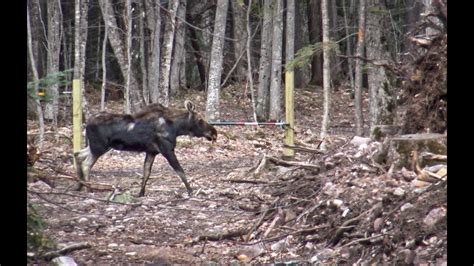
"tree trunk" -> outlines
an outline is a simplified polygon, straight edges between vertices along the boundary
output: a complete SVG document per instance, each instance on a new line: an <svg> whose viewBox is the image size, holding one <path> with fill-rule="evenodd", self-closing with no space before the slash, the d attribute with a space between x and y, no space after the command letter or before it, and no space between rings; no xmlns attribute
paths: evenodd
<svg viewBox="0 0 474 266"><path fill-rule="evenodd" d="M202 57L202 50L200 45L199 42L198 36L195 29L191 27L188 27L190 36L189 37L193 51L192 52L194 56L198 71L201 84L197 85L196 87L200 88L204 88L205 87L206 79L206 69L204 64L204 60ZM187 15L187 19L188 21L192 21L192 17L189 15Z"/></svg>
<svg viewBox="0 0 474 266"><path fill-rule="evenodd" d="M250 26L250 15L252 3L252 0L249 0L246 15L246 27L247 35L248 37L246 41L247 66L247 77L250 91L251 95L252 108L254 120L255 122L259 121L257 119L255 107L255 97L254 92L253 77L252 73L251 46L251 37L249 36L252 36Z"/></svg>
<svg viewBox="0 0 474 266"><path fill-rule="evenodd" d="M346 39L346 56L348 56L347 62L348 74L352 92L353 92L355 87L354 82L353 61L353 59L349 58L352 54L352 44L350 34L349 28L352 27L352 21L349 21L348 18L347 10L346 6L346 2L347 1L343 0L342 7L343 8L344 24Z"/></svg>
<svg viewBox="0 0 474 266"><path fill-rule="evenodd" d="M329 1L330 5L330 12L328 12L330 21L330 38L335 41L339 40L338 22L337 7L337 1L335 0L331 0ZM331 78L335 80L340 79L341 75L341 66L340 62L339 57L337 57L335 53L331 53Z"/></svg>
<svg viewBox="0 0 474 266"><path fill-rule="evenodd" d="M283 0L275 0L274 2L275 4L273 12L274 21L273 26L272 51L272 65L271 76L270 93L270 97L269 120L278 120L281 118L282 108L281 104L282 100L281 78L282 58L282 50L283 16Z"/></svg>
<svg viewBox="0 0 474 266"><path fill-rule="evenodd" d="M257 92L257 101L256 105L257 119L260 121L265 121L268 119L269 99L270 81L272 60L271 59L272 53L271 55L272 45L271 41L272 39L272 16L273 18L272 9L272 0L264 0L263 15L263 23L261 37L260 62L259 67L259 82Z"/></svg>
<svg viewBox="0 0 474 266"><path fill-rule="evenodd" d="M126 114L130 114L131 113L130 100L130 83L132 72L131 68L132 66L132 20L133 20L131 12L131 0L127 0L125 10L126 8L126 16L125 20L127 24L126 28L127 30L126 38L127 42L126 51L127 49L127 58L126 75L125 98L125 106L124 110Z"/></svg>
<svg viewBox="0 0 474 266"><path fill-rule="evenodd" d="M101 111L105 111L105 94L107 78L107 70L106 59L108 32L108 22L107 24L105 20L104 23L104 35L102 45L102 77L101 98L101 105L100 109Z"/></svg>
<svg viewBox="0 0 474 266"><path fill-rule="evenodd" d="M217 0L216 14L214 28L214 34L212 44L211 58L210 63L208 84L206 108L206 118L209 120L214 120L219 118L219 99L222 69L224 40L226 24L227 12L229 0Z"/></svg>
<svg viewBox="0 0 474 266"><path fill-rule="evenodd" d="M145 18L143 14L147 13L144 5L144 1L138 2L138 7L140 15L138 16L139 24L139 34L140 54L139 58L142 77L142 93L145 103L145 104L149 104L149 91L148 84L149 86L148 77L147 60L147 56L145 42Z"/></svg>
<svg viewBox="0 0 474 266"><path fill-rule="evenodd" d="M330 52L327 48L323 48L323 89L324 93L323 114L321 130L321 138L323 139L323 143L320 148L325 149L324 140L325 136L327 136L330 123L330 117L331 91L330 83L331 79L330 58ZM321 8L323 31L323 44L327 44L330 40L329 27L328 4L328 0L321 0Z"/></svg>
<svg viewBox="0 0 474 266"><path fill-rule="evenodd" d="M321 13L320 4L318 0L309 0L308 9L308 28L309 34L310 44L314 44L322 41L321 28ZM323 84L323 80L322 61L323 63L322 55L318 53L318 54L314 55L312 60L311 67L311 77L310 84L321 86Z"/></svg>
<svg viewBox="0 0 474 266"><path fill-rule="evenodd" d="M233 43L234 53L234 57L235 61L239 60L240 55L245 48L248 34L247 33L245 23L245 13L243 8L244 2L242 1L238 1L232 0L234 1L230 1L232 10L233 18L233 38L236 39ZM246 75L245 60L241 60L237 65L235 72L235 77L237 82L242 82L245 78Z"/></svg>
<svg viewBox="0 0 474 266"><path fill-rule="evenodd" d="M87 38L88 30L88 0L75 0L75 18L74 29L75 33L74 50L74 79L79 79L80 83L82 98L83 114L86 121L90 117L90 113L88 109L88 104L87 100L85 96L84 78L85 68L85 55Z"/></svg>
<svg viewBox="0 0 474 266"><path fill-rule="evenodd" d="M160 6L153 1L149 0L146 3L149 10L152 9L147 15L147 26L150 30L150 35L151 39L150 44L151 50L150 54L148 58L148 77L149 99L150 103L157 103L159 98L159 90L158 81L160 77L160 45L161 23L161 10Z"/></svg>
<svg viewBox="0 0 474 266"><path fill-rule="evenodd" d="M179 4L179 0L170 0L168 8L169 8L169 14L167 14L169 17L168 22L165 26L163 40L163 60L161 63L161 73L159 81L159 102L165 106L169 106L169 93L170 81L171 65L175 32L176 30L176 17L177 9Z"/></svg>
<svg viewBox="0 0 474 266"><path fill-rule="evenodd" d="M306 1L295 0L295 5L295 18L294 16L296 30L298 28L298 34L295 34L295 38L294 43L295 47L295 51L297 51L303 47L305 42L304 36L305 36L304 22L305 20L304 15L306 14L302 12L302 8L306 8ZM300 68L294 68L294 82L296 88L301 88L306 86L307 80L305 74L307 71L308 66Z"/></svg>
<svg viewBox="0 0 474 266"><path fill-rule="evenodd" d="M109 27L109 40L120 68L122 74L125 79L127 79L128 64L127 49L124 40L121 35L122 30L118 28L116 18L115 19L113 8L109 0L99 0L101 10L105 20ZM144 106L144 102L143 97L138 87L138 82L134 73L131 71L129 80L130 100L130 112L133 113L139 110Z"/></svg>
<svg viewBox="0 0 474 266"><path fill-rule="evenodd" d="M186 26L183 21L186 16L186 0L179 0L179 4L177 12L176 27L176 33L172 65L171 69L170 86L170 94L173 96L177 94L181 86L181 82L185 67L184 63L185 57L185 40Z"/></svg>
<svg viewBox="0 0 474 266"><path fill-rule="evenodd" d="M363 123L362 100L362 88L363 84L362 80L363 76L362 69L362 59L356 59L355 72L354 92L355 100L355 113L356 131L356 135L361 136L363 135ZM360 0L359 14L357 47L356 50L356 56L361 58L364 54L364 50L366 29L366 0Z"/></svg>
<svg viewBox="0 0 474 266"><path fill-rule="evenodd" d="M394 109L395 105L393 81L387 72L384 67L368 64L368 71L369 99L370 120L371 136L374 125L392 125L394 121ZM373 10L377 11L367 13L366 39L367 49L367 58L377 61L385 61L391 58L384 43L390 39L383 35L382 29L388 28L390 24L385 16L385 12L378 11L386 9L377 1L369 1L367 8L368 11Z"/></svg>
<svg viewBox="0 0 474 266"><path fill-rule="evenodd" d="M60 1L58 0L52 1L47 1L48 32L48 51L47 74L51 75L59 72L59 63L61 46L62 16ZM52 102L47 102L45 108L45 118L52 120L54 129L56 130L58 124L59 102L59 93L58 89L59 85L55 82L50 86L48 94L52 96Z"/></svg>
<svg viewBox="0 0 474 266"><path fill-rule="evenodd" d="M39 78L38 71L36 65L36 58L33 47L32 42L32 34L30 18L30 9L27 5L27 33L28 53L30 61L31 68L33 73L33 82L35 82L35 86L34 93L36 97L38 94L38 84ZM39 126L39 135L38 146L40 150L42 149L44 140L44 126L43 113L39 99L34 96L33 101L36 106L37 113Z"/></svg>

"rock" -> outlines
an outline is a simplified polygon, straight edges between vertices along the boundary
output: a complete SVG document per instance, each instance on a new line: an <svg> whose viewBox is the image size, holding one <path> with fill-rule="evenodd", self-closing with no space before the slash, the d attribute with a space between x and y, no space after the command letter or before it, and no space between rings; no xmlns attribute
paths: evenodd
<svg viewBox="0 0 474 266"><path fill-rule="evenodd" d="M410 181L414 180L417 176L415 172L414 171L410 171L408 170L404 167L402 167L401 172L400 170L402 176L405 181Z"/></svg>
<svg viewBox="0 0 474 266"><path fill-rule="evenodd" d="M400 209L402 212L406 210L414 207L413 204L409 203L406 203L400 207Z"/></svg>
<svg viewBox="0 0 474 266"><path fill-rule="evenodd" d="M119 245L115 243L112 243L108 244L108 247L111 248L117 248L118 246Z"/></svg>
<svg viewBox="0 0 474 266"><path fill-rule="evenodd" d="M89 222L89 220L85 217L83 217L79 219L78 222L80 224L84 224Z"/></svg>
<svg viewBox="0 0 474 266"><path fill-rule="evenodd" d="M380 232L382 228L383 224L383 219L379 217L380 218L376 218L374 222L374 231L376 232Z"/></svg>
<svg viewBox="0 0 474 266"><path fill-rule="evenodd" d="M359 147L364 144L367 145L371 140L370 138L366 138L357 136L353 136L355 137L349 142L353 145Z"/></svg>
<svg viewBox="0 0 474 266"><path fill-rule="evenodd" d="M405 191L401 188L400 189L399 187L395 189L393 193L396 197L397 196L401 197L405 195Z"/></svg>
<svg viewBox="0 0 474 266"><path fill-rule="evenodd" d="M60 257L53 258L51 262L55 265L62 266L76 266L77 264L71 257L65 256L60 256Z"/></svg>
<svg viewBox="0 0 474 266"><path fill-rule="evenodd" d="M134 256L138 253L136 252L128 252L124 254L127 256Z"/></svg>
<svg viewBox="0 0 474 266"><path fill-rule="evenodd" d="M436 208L430 211L423 221L427 226L431 227L446 216L446 209L442 207L438 208Z"/></svg>

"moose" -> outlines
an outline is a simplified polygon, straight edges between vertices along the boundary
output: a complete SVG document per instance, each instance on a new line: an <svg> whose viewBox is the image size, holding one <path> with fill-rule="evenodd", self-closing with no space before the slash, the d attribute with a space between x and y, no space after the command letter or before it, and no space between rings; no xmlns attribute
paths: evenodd
<svg viewBox="0 0 474 266"><path fill-rule="evenodd" d="M88 141L88 146L74 154L77 165L77 175L81 181L88 181L91 169L100 156L112 149L125 151L146 152L141 188L138 197L144 196L146 184L150 175L155 156L160 153L162 154L183 182L190 197L192 191L185 174L175 154L176 140L178 136L185 135L197 137L203 137L210 141L215 142L217 138L217 131L212 125L208 124L200 114L195 111L195 104L187 99L184 103L185 109L171 109L157 103L148 105L135 114L116 114L101 112L91 117L86 126L86 137ZM80 181L75 189L80 190L84 184Z"/></svg>

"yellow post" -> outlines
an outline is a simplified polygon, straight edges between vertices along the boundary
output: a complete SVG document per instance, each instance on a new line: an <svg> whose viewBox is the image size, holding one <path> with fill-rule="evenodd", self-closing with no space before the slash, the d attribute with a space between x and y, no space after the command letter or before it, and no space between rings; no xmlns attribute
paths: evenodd
<svg viewBox="0 0 474 266"><path fill-rule="evenodd" d="M79 152L82 147L82 102L81 87L81 83L79 79L73 79L73 107L72 112L73 110L73 153ZM75 160L73 164L76 164Z"/></svg>
<svg viewBox="0 0 474 266"><path fill-rule="evenodd" d="M285 73L285 105L286 121L289 125L285 131L285 144L289 146L294 146L294 73L293 69L288 69ZM291 148L285 148L284 153L284 157L294 157L295 151Z"/></svg>

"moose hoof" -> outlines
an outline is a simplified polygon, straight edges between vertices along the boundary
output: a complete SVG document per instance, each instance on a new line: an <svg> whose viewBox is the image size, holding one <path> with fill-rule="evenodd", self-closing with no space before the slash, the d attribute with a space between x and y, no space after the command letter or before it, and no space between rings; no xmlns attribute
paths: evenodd
<svg viewBox="0 0 474 266"><path fill-rule="evenodd" d="M78 191L80 191L82 189L83 185L80 183L76 183L78 184L74 185L73 190Z"/></svg>
<svg viewBox="0 0 474 266"><path fill-rule="evenodd" d="M138 195L138 197L143 197L144 195L144 191L140 191Z"/></svg>

